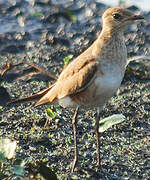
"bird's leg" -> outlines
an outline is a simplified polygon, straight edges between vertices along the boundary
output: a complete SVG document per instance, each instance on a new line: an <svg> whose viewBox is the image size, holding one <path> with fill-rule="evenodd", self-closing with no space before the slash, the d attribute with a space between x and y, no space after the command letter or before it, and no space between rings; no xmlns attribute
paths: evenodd
<svg viewBox="0 0 150 180"><path fill-rule="evenodd" d="M78 155L77 140L77 123L78 109L80 108L77 107L74 114L72 121L73 130L74 142L74 149L75 147L74 152L74 158L72 166L72 172L74 172L74 170L77 164L78 160Z"/></svg>
<svg viewBox="0 0 150 180"><path fill-rule="evenodd" d="M99 131L99 126L100 114L100 110L101 109L97 108L96 120L95 125L96 140L97 152L97 165L99 168L100 164L100 145L99 137L99 133L98 129Z"/></svg>

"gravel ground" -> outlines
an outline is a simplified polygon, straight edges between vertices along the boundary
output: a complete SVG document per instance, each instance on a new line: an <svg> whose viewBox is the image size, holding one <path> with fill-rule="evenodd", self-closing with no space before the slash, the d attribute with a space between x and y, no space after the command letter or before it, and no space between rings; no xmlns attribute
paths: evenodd
<svg viewBox="0 0 150 180"><path fill-rule="evenodd" d="M18 163L18 160L26 160L24 179L42 179L42 176L46 176L46 179L53 179L48 174L52 169L58 179L119 179L137 179L144 180L149 179L150 173L150 90L150 62L149 57L140 59L133 61L129 64L122 84L116 95L109 101L101 117L103 118L118 113L125 115L126 119L123 123L112 128L100 135L101 155L101 169L95 168L96 158L96 151L94 129L94 119L95 111L91 110L87 111L80 109L78 120L78 137L80 153L79 162L79 172L70 173L74 149L71 119L74 111L69 109L64 109L59 106L45 106L34 108L32 104L24 104L7 107L6 104L10 99L18 98L33 94L49 86L54 80L44 73L37 72L34 68L25 63L28 62L35 64L56 76L58 76L64 65L63 58L72 53L75 57L90 45L94 41L100 30L101 14L108 7L96 1L88 1L69 3L73 1L68 1L62 4L52 4L47 1L38 0L34 5L24 1L18 1L14 4L2 2L0 22L4 25L4 19L10 26L10 31L5 31L7 27L3 26L0 29L0 40L1 44L0 51L0 68L1 72L8 61L14 65L19 62L23 62L23 64L13 67L0 78L1 85L0 90L0 136L9 138L17 141L16 157L6 163L14 165ZM125 37L128 50L128 58L142 54L146 55L150 55L150 24L147 20L140 23L132 25L125 33ZM150 18L150 13L141 11L132 5L131 10L143 14L147 19ZM46 113L47 108L51 108L55 114L55 118L49 117ZM49 121L47 126L44 127L46 121ZM9 179L15 179L14 175ZM46 167L49 167L48 171Z"/></svg>

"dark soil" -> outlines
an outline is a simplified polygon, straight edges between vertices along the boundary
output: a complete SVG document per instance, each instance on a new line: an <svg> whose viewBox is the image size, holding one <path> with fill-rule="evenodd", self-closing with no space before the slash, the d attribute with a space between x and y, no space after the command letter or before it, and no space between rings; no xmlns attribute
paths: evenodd
<svg viewBox="0 0 150 180"><path fill-rule="evenodd" d="M28 160L25 166L25 177L29 177L35 179L42 179L38 173L46 179L53 179L47 174L51 169L56 174L58 179L124 179L137 179L144 180L149 179L150 173L150 73L150 58L133 61L129 64L122 84L116 95L109 101L101 118L120 113L125 115L126 119L123 123L114 127L100 135L101 149L101 168L97 169L95 166L96 162L96 150L94 130L94 116L95 112L93 110L87 111L80 109L78 120L78 137L80 153L79 162L79 170L71 174L71 166L74 151L71 119L73 114L73 110L64 109L59 106L44 106L35 108L30 104L24 104L7 107L6 103L12 99L24 97L37 92L47 87L55 81L46 74L37 71L32 67L25 63L27 62L35 64L56 76L58 76L64 65L63 58L71 54L75 57L90 45L95 40L101 29L100 25L102 12L108 7L96 1L73 1L68 1L61 4L51 3L47 0L39 0L32 4L24 0L17 0L16 3L4 1L0 5L0 44L0 73L6 68L6 63L10 61L14 65L20 62L24 63L10 69L0 77L0 136L14 139L18 142L17 147L15 160L8 162L14 164L17 159L21 159ZM125 33L125 38L128 50L128 57L136 56L141 54L150 55L150 23L147 21L132 25ZM148 20L150 17L150 13L142 11L135 7L130 7L131 10L144 15ZM51 108L55 114L55 118L48 117L45 110ZM44 127L45 122L49 120L48 126ZM50 167L47 171L45 167Z"/></svg>

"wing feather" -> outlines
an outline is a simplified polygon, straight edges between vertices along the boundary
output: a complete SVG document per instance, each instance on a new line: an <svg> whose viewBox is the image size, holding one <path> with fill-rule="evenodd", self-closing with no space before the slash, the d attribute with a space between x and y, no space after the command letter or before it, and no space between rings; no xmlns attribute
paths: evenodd
<svg viewBox="0 0 150 180"><path fill-rule="evenodd" d="M56 99L60 99L65 97L66 96L83 91L84 90L93 82L96 76L96 74L98 70L99 62L92 56L88 56L90 57L82 57L82 59L78 58L71 62L66 68L60 75L53 88L36 103L37 106L48 102L52 102Z"/></svg>

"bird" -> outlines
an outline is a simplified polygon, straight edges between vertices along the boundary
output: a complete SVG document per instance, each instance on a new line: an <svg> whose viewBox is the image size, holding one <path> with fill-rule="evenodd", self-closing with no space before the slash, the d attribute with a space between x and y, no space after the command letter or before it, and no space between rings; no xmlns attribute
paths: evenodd
<svg viewBox="0 0 150 180"><path fill-rule="evenodd" d="M126 69L127 63L127 49L125 43L124 37L124 33L125 29L135 21L144 19L144 17L140 15L136 15L132 12L130 10L118 7L106 9L102 16L102 29L99 35L96 40L92 43L90 47L88 48L77 57L69 63L67 67L61 72L56 82L46 89L38 93L25 98L10 101L8 104L10 105L20 103L35 101L35 106L43 105L48 103L53 104L57 103L64 108L75 108L75 113L72 119L73 132L74 140L74 157L72 165L72 173L77 166L78 161L77 126L77 117L79 108L91 109L96 108L97 110L97 114L95 120L95 127L96 141L97 151L96 155L97 159L97 166L99 167L101 162L100 155L100 148L99 133L98 129L99 127L100 113L104 108L109 99L112 97L120 86Z"/></svg>

